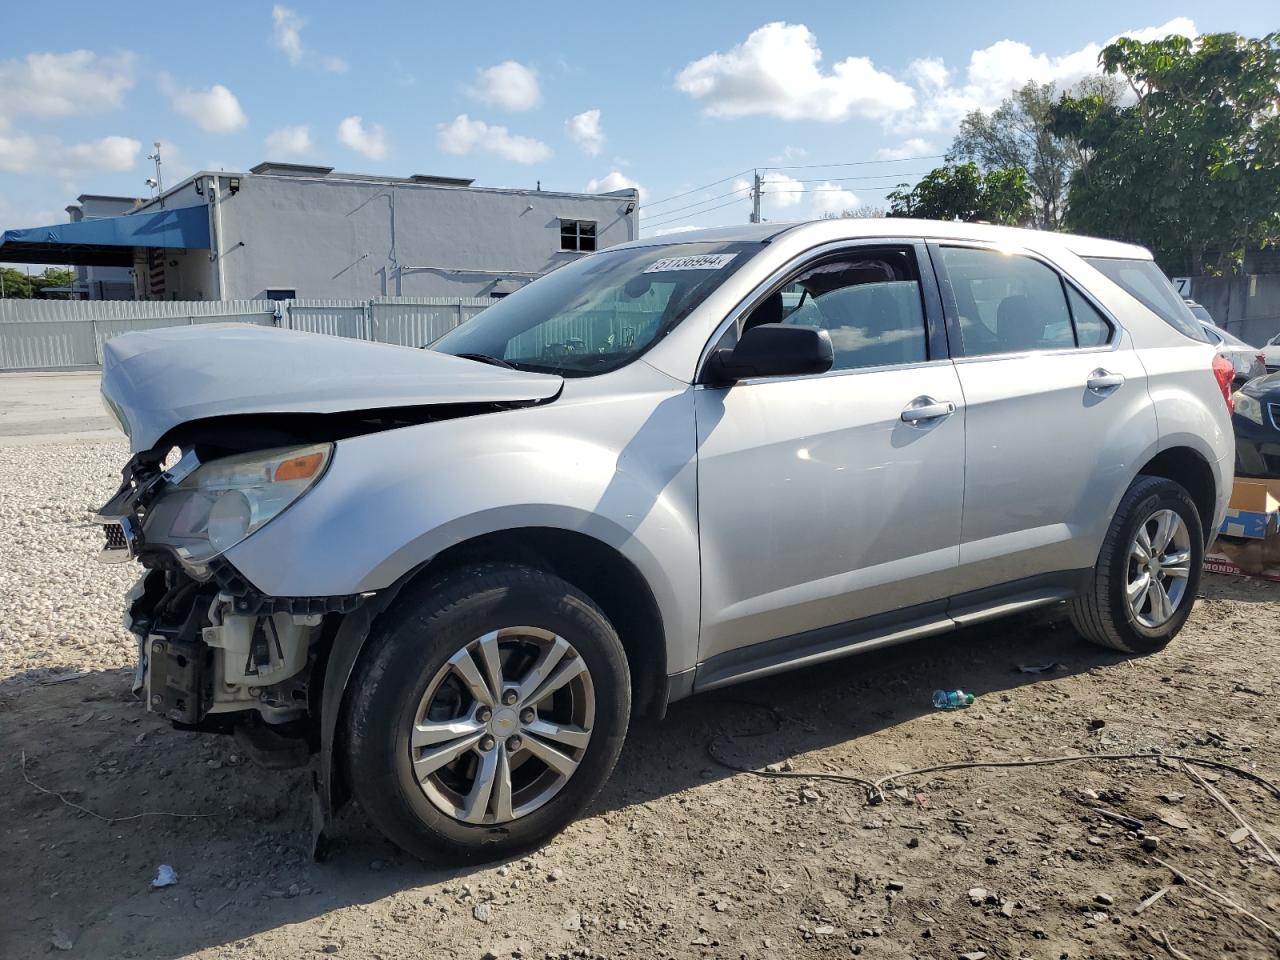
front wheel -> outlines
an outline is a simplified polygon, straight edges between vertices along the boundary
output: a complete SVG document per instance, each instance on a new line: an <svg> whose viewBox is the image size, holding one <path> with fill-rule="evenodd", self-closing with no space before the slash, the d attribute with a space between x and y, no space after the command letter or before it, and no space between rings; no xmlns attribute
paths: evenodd
<svg viewBox="0 0 1280 960"><path fill-rule="evenodd" d="M1071 620L1078 632L1094 643L1129 653L1150 653L1162 649L1181 629L1190 614L1200 582L1205 544L1200 516L1186 489L1176 482L1161 477L1139 476L1123 497L1103 543L1089 586L1070 606Z"/></svg>
<svg viewBox="0 0 1280 960"><path fill-rule="evenodd" d="M605 784L621 749L630 712L630 676L621 642L605 615L577 588L545 572L517 565L491 564L453 571L398 607L370 640L353 678L345 726L345 759L352 792L373 822L396 844L423 859L474 862L512 856L544 842L575 818Z"/></svg>

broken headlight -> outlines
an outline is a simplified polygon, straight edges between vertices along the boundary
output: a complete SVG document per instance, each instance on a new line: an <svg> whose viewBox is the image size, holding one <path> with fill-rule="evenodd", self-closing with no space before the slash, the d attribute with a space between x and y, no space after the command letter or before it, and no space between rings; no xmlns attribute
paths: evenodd
<svg viewBox="0 0 1280 960"><path fill-rule="evenodd" d="M163 491L150 506L144 528L147 544L171 546L184 563L198 567L227 551L285 510L321 477L332 455L332 443L311 446L283 448L227 457L205 463L174 486Z"/></svg>

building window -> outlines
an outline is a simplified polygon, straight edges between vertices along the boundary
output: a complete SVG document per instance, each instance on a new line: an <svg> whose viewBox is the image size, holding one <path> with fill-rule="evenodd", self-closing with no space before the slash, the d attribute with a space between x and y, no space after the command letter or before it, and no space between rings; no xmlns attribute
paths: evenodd
<svg viewBox="0 0 1280 960"><path fill-rule="evenodd" d="M567 251L591 252L597 250L596 241L596 223L592 221L585 221L561 219L561 249Z"/></svg>
<svg viewBox="0 0 1280 960"><path fill-rule="evenodd" d="M267 300L279 302L296 299L296 290L291 288L267 288L265 294Z"/></svg>

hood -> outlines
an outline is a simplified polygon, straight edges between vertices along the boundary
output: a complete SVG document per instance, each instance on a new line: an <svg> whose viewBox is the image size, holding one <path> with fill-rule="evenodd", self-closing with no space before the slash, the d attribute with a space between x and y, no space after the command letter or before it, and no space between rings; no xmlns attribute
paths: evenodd
<svg viewBox="0 0 1280 960"><path fill-rule="evenodd" d="M122 334L103 344L102 393L107 404L128 436L133 453L151 449L175 426L190 421L229 415L258 414L322 414L448 404L537 402L555 397L563 384L559 376L511 370L428 350L243 324L207 324Z"/></svg>
<svg viewBox="0 0 1280 960"><path fill-rule="evenodd" d="M1240 392L1257 399L1280 400L1280 372L1256 378L1250 381L1241 388Z"/></svg>

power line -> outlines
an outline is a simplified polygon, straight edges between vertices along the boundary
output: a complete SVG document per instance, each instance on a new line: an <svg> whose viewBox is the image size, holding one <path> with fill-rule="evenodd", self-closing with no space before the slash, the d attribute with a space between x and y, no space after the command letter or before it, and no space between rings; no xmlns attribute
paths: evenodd
<svg viewBox="0 0 1280 960"><path fill-rule="evenodd" d="M945 159L945 155L927 155L881 160L869 160L826 163L776 165L758 168L762 170L812 169L902 163L926 160ZM637 208L639 210L649 209L699 192L751 173L752 167L714 181L658 200L650 201ZM653 215L663 216L674 211L668 210ZM891 176L894 174L885 174L881 176Z"/></svg>
<svg viewBox="0 0 1280 960"><path fill-rule="evenodd" d="M666 220L655 223L645 223L646 229L651 229L659 227L714 211L737 203L740 198L735 199L711 208L693 213L679 215L670 220Z"/></svg>
<svg viewBox="0 0 1280 960"><path fill-rule="evenodd" d="M789 178L798 183L808 183L839 182L892 179L899 180L903 178L920 177L926 175L928 171L919 172L858 176L801 179ZM766 187L769 181L765 180ZM769 192L766 188L765 193Z"/></svg>
<svg viewBox="0 0 1280 960"><path fill-rule="evenodd" d="M652 215L655 216L666 217L672 214L718 200L731 196L748 192L752 189L750 186L744 186L735 190L691 204L681 207L669 209Z"/></svg>
<svg viewBox="0 0 1280 960"><path fill-rule="evenodd" d="M643 225L649 230L712 212L734 204L741 194L750 194L753 188L749 185L690 204L651 214L662 219L655 222L647 222ZM879 184L863 183L862 189L878 192L885 192L901 183L901 179L924 176L926 171L802 179L788 178L799 184L877 181L891 180L897 183ZM823 164L796 164L756 168L761 170L812 169L865 166L869 165L902 163L945 158L944 154L881 160L851 161ZM648 209L727 182L751 172L747 169L696 188L645 204L637 209ZM800 193L841 192L840 188L770 188L768 181L762 178L761 195ZM710 207L704 205L729 197L735 198Z"/></svg>
<svg viewBox="0 0 1280 960"><path fill-rule="evenodd" d="M771 166L767 168L776 170L787 169L804 169L871 165L909 162L926 160L945 159L946 155L930 155L879 160L869 160L832 163L798 164Z"/></svg>
<svg viewBox="0 0 1280 960"><path fill-rule="evenodd" d="M636 209L644 209L655 206L696 193L729 181L739 177L750 173L752 169L747 169L730 175L699 187L658 200L649 202Z"/></svg>

